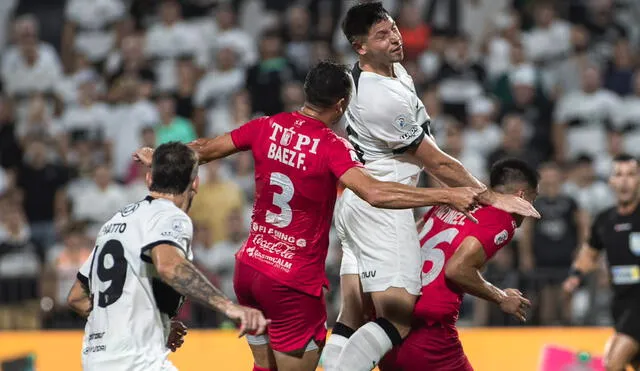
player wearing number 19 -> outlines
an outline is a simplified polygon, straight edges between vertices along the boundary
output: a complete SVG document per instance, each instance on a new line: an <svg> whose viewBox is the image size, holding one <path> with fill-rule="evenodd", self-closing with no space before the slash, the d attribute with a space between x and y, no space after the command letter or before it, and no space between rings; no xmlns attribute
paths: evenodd
<svg viewBox="0 0 640 371"><path fill-rule="evenodd" d="M396 183L377 181L363 169L349 143L338 136L330 128L341 118L349 102L351 84L345 67L327 62L321 62L309 72L305 84L306 103L300 111L260 118L249 122L228 134L212 139L199 139L190 145L198 152L202 163L240 151L251 150L255 161L256 196L249 238L237 255L234 285L239 302L262 310L271 321L267 336L247 336L254 358L256 370L315 370L326 335L326 313L323 290L327 285L325 263L329 240L329 233L339 180L373 206L392 208L406 208L447 203L465 212L473 203L477 193L470 188L420 189ZM141 150L137 155L145 162L151 150Z"/></svg>
<svg viewBox="0 0 640 371"><path fill-rule="evenodd" d="M186 296L241 322L243 331L264 332L268 323L259 311L234 304L207 280L190 262L193 257L191 246L193 226L186 213L198 188L196 154L184 144L174 142L161 145L154 153L152 170L147 176L150 194L147 198L123 208L104 224L97 237L95 249L81 268L68 299L70 307L87 318L83 342L82 361L84 371L99 370L121 371L177 370L167 359L169 352L181 344L182 334L177 334L171 320L176 314Z"/></svg>

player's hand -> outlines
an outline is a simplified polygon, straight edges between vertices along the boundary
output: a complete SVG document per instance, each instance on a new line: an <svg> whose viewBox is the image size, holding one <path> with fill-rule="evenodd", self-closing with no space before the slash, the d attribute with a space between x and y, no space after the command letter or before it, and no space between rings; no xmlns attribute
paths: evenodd
<svg viewBox="0 0 640 371"><path fill-rule="evenodd" d="M245 336L245 334L260 335L264 334L271 321L266 319L259 310L234 304L230 304L224 312L227 316L240 324L240 330L239 337Z"/></svg>
<svg viewBox="0 0 640 371"><path fill-rule="evenodd" d="M181 322L176 320L172 320L171 324L171 328L167 343L167 347L173 352L180 348L184 342L184 337L187 333L187 327Z"/></svg>
<svg viewBox="0 0 640 371"><path fill-rule="evenodd" d="M478 223L477 219L469 213L477 206L478 200L477 198L482 191L478 189L470 187L458 187L456 188L448 188L449 196L447 202L451 207L458 211L463 213L464 215L475 223Z"/></svg>
<svg viewBox="0 0 640 371"><path fill-rule="evenodd" d="M504 289L505 296L501 300L499 304L501 310L506 313L514 316L523 322L526 322L526 310L530 308L531 304L529 300L523 297L522 293L516 289Z"/></svg>
<svg viewBox="0 0 640 371"><path fill-rule="evenodd" d="M580 278L575 276L569 276L564 282L562 286L563 288L564 293L568 296L572 296L578 287L580 286L581 282Z"/></svg>
<svg viewBox="0 0 640 371"><path fill-rule="evenodd" d="M152 148L148 147L144 147L140 149L139 149L134 153L133 158L136 161L141 163L146 166L151 166L153 153L154 151Z"/></svg>
<svg viewBox="0 0 640 371"><path fill-rule="evenodd" d="M530 202L527 201L520 197L514 195L502 194L492 192L495 199L490 204L495 207L509 213L516 214L526 217L533 217L538 219L541 217L539 213Z"/></svg>

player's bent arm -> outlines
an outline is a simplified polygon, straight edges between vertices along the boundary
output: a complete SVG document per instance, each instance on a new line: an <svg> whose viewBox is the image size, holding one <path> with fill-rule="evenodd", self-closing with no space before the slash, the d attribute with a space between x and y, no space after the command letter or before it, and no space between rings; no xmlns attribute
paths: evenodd
<svg viewBox="0 0 640 371"><path fill-rule="evenodd" d="M217 288L190 262L182 256L174 246L166 244L160 244L151 251L152 260L161 279L182 295L225 314L234 304Z"/></svg>
<svg viewBox="0 0 640 371"><path fill-rule="evenodd" d="M507 296L505 292L484 279L480 272L486 261L486 255L480 241L474 237L466 237L445 266L445 277L454 283L465 292L480 298L499 304Z"/></svg>
<svg viewBox="0 0 640 371"><path fill-rule="evenodd" d="M356 167L348 170L340 177L340 181L357 195L374 207L392 209L403 209L444 204L449 204L451 201L451 189L430 189L413 187L394 182L385 182L377 180L367 173L365 169Z"/></svg>
<svg viewBox="0 0 640 371"><path fill-rule="evenodd" d="M198 154L199 162L201 164L207 163L214 160L226 157L239 151L234 144L230 134L227 133L214 138L200 138L186 144Z"/></svg>
<svg viewBox="0 0 640 371"><path fill-rule="evenodd" d="M90 294L88 288L78 279L76 279L68 295L67 299L67 303L70 308L79 315L84 318L87 318L91 312L92 308L92 303Z"/></svg>

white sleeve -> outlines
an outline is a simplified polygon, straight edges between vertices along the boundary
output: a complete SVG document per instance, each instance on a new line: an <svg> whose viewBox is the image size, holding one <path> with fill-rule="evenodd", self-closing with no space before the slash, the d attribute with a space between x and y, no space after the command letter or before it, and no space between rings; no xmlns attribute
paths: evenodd
<svg viewBox="0 0 640 371"><path fill-rule="evenodd" d="M94 258L95 251L95 247L90 255L80 268L78 273L77 275L77 279L82 282L83 285L88 288L89 286L89 279Z"/></svg>
<svg viewBox="0 0 640 371"><path fill-rule="evenodd" d="M177 211L168 213L164 212L157 214L151 221L149 229L146 230L143 239L141 258L147 262L151 262L151 250L158 245L165 244L174 246L187 260L193 260L193 255L191 249L191 243L193 236L193 226L190 218L183 213Z"/></svg>
<svg viewBox="0 0 640 371"><path fill-rule="evenodd" d="M365 102L367 109L362 111L361 115L364 122L369 123L367 127L372 136L385 142L389 148L395 152L403 152L409 147L421 141L425 137L425 132L422 127L425 122L416 122L416 111L417 107L412 107L412 103L409 97L405 97L394 90L387 89L387 94L380 94L380 92L370 93L358 98L359 101Z"/></svg>

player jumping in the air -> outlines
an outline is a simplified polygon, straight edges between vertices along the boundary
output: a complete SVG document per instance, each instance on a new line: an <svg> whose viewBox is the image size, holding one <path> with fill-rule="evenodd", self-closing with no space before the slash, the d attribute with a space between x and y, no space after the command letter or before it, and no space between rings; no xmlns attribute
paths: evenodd
<svg viewBox="0 0 640 371"><path fill-rule="evenodd" d="M499 289L483 278L481 272L486 262L513 238L515 231L524 218L489 206L480 207L472 212L479 222L472 223L456 211L444 206L433 207L424 217L420 229L422 273L422 293L416 304L411 332L401 345L390 352L380 363L381 370L422 371L427 364L429 370L468 371L473 370L465 355L457 333L456 325L464 292L497 304L505 312L525 322L526 310L530 304L517 289ZM490 179L491 189L499 193L516 195L532 202L536 198L538 178L536 172L519 160L505 160L495 164L491 170Z"/></svg>
<svg viewBox="0 0 640 371"><path fill-rule="evenodd" d="M420 248L412 210L385 210L373 208L354 192L346 191L336 207L336 223L343 250L341 273L342 308L337 323L327 344L323 358L326 369L351 371L370 370L394 344L398 344L409 332L413 308L422 286L420 282ZM368 2L350 8L343 23L343 32L360 58L351 71L355 90L346 114L348 136L366 169L378 180L391 180L414 186L424 166L429 173L448 186L466 186L487 189L456 160L440 150L431 136L428 115L423 104L416 94L412 79L399 62L403 59L402 39L394 21L379 2ZM521 198L500 194L488 190L480 195L480 201L511 213L527 216L539 216L532 205ZM363 292L371 297L378 319L363 325Z"/></svg>
<svg viewBox="0 0 640 371"><path fill-rule="evenodd" d="M208 162L241 151L251 150L255 163L256 198L248 240L237 254L234 285L239 302L262 310L271 321L267 336L247 336L254 358L254 370L315 370L326 336L326 312L323 289L328 283L325 273L330 228L339 181L372 206L390 208L409 208L423 205L448 204L465 213L475 202L477 191L470 188L421 189L397 183L379 181L370 176L362 166L349 143L338 136L331 128L342 116L348 104L351 93L351 82L344 66L322 61L309 72L305 84L306 101L300 111L255 119L228 134L212 139L199 139L189 145L198 152L201 162ZM140 159L148 158L150 148L138 152Z"/></svg>
<svg viewBox="0 0 640 371"><path fill-rule="evenodd" d="M197 168L198 164L196 154L184 144L172 142L160 146L154 153L151 172L146 176L150 194L147 198L123 208L102 226L96 241L96 247L81 268L69 295L68 302L71 308L87 319L83 341L82 362L84 371L99 370L122 371L177 370L167 358L169 353L181 345L184 328L178 323L171 323L186 296L241 322L241 335L247 332L263 333L268 323L258 310L234 304L190 263L193 258L191 247L193 231L192 222L186 213L198 188Z"/></svg>
<svg viewBox="0 0 640 371"><path fill-rule="evenodd" d="M599 214L592 225L590 241L581 248L575 261L569 277L562 286L567 293L572 294L582 283L584 275L596 269L600 253L605 251L614 294L611 305L615 331L605 348L604 362L607 371L624 371L629 363L637 370L640 370L640 208L640 165L638 160L628 155L620 155L613 159L613 168L609 179L609 183L616 195L617 205Z"/></svg>

